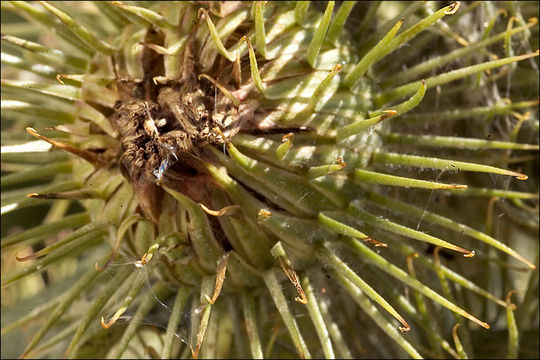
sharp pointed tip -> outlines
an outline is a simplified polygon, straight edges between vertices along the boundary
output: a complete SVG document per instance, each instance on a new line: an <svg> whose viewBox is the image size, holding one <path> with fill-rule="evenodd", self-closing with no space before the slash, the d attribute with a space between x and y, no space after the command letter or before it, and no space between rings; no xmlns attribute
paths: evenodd
<svg viewBox="0 0 540 360"><path fill-rule="evenodd" d="M341 71L343 67L343 65L341 64L336 64L338 65L334 65L331 71L332 73L336 73Z"/></svg>
<svg viewBox="0 0 540 360"><path fill-rule="evenodd" d="M466 251L468 252L463 255L463 256L469 258L471 258L475 256L475 251L473 250L471 251Z"/></svg>
<svg viewBox="0 0 540 360"><path fill-rule="evenodd" d="M273 214L268 210L266 209L260 209L258 215L259 217L268 218Z"/></svg>
<svg viewBox="0 0 540 360"><path fill-rule="evenodd" d="M395 110L385 110L384 109L383 114L380 115L380 121L382 121L393 116L397 115L397 111Z"/></svg>
<svg viewBox="0 0 540 360"><path fill-rule="evenodd" d="M464 190L468 188L468 186L466 185L460 184L456 184L454 185L450 185L447 187L445 188L449 189L453 189Z"/></svg>
<svg viewBox="0 0 540 360"><path fill-rule="evenodd" d="M410 326L404 327L406 326L400 326L399 329L401 332L405 333L410 331L411 330Z"/></svg>

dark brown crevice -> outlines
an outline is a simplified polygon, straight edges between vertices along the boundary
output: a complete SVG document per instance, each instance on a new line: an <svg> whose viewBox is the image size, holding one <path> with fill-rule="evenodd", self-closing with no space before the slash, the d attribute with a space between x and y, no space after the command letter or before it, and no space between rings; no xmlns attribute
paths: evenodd
<svg viewBox="0 0 540 360"><path fill-rule="evenodd" d="M225 252L229 251L234 250L234 249L228 240L227 236L222 228L220 223L217 217L213 216L207 216L208 219L210 223L210 226L214 235L216 239L222 246Z"/></svg>

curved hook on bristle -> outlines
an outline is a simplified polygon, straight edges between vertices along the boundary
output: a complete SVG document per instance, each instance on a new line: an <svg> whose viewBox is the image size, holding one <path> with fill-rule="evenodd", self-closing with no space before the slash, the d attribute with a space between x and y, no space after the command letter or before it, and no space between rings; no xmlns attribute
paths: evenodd
<svg viewBox="0 0 540 360"><path fill-rule="evenodd" d="M511 302L511 299L512 295L517 293L518 292L514 289L513 289L509 291L506 296L506 305L507 307L511 307L511 309L515 311L517 308L517 306Z"/></svg>
<svg viewBox="0 0 540 360"><path fill-rule="evenodd" d="M281 144L277 147L275 152L277 157L279 160L283 160L285 156L290 149L293 145L294 133L291 132L284 135L283 136L281 140L283 144Z"/></svg>
<svg viewBox="0 0 540 360"><path fill-rule="evenodd" d="M395 110L392 109L388 110L383 110L382 115L380 115L380 121L382 121L391 117L397 115L398 112Z"/></svg>
<svg viewBox="0 0 540 360"><path fill-rule="evenodd" d="M448 8L444 10L444 14L447 15L451 15L455 14L458 10L461 4L459 3L461 2L456 2L446 7Z"/></svg>
<svg viewBox="0 0 540 360"><path fill-rule="evenodd" d="M281 143L288 142L292 142L294 137L294 133L290 132L291 133L288 133L284 135L283 136L281 141L283 142Z"/></svg>
<svg viewBox="0 0 540 360"><path fill-rule="evenodd" d="M416 276L413 264L413 259L419 257L419 255L417 252L413 252L409 254L408 254L406 258L407 267L409 272L413 278L416 278Z"/></svg>
<svg viewBox="0 0 540 360"><path fill-rule="evenodd" d="M36 130L31 127L27 127L26 131L33 136L44 141L45 141L58 148L69 152L87 161L96 167L104 166L104 164L99 158L97 154L89 151L80 149L66 143L51 139L39 134Z"/></svg>
<svg viewBox="0 0 540 360"><path fill-rule="evenodd" d="M18 251L16 251L15 254L15 259L19 262L23 262L35 259L41 256L40 253L41 252L38 252L25 256L22 257L18 256Z"/></svg>
<svg viewBox="0 0 540 360"><path fill-rule="evenodd" d="M106 322L103 316L101 318L101 325L104 329L108 329L119 319L121 315L123 315L127 308L127 306L122 306L121 308L117 310L117 311L113 316L113 317Z"/></svg>
<svg viewBox="0 0 540 360"><path fill-rule="evenodd" d="M197 77L200 81L202 77L203 78L209 81L221 91L227 98L231 100L231 102L237 107L241 106L240 105L240 101L227 89L220 83L216 80L206 74L201 74Z"/></svg>
<svg viewBox="0 0 540 360"><path fill-rule="evenodd" d="M229 139L218 127L214 127L212 130L218 134L218 135L222 137L223 141L225 144L229 144Z"/></svg>
<svg viewBox="0 0 540 360"><path fill-rule="evenodd" d="M475 256L475 252L474 250L470 250L472 251L468 251L466 254L462 255L467 258L471 258Z"/></svg>
<svg viewBox="0 0 540 360"><path fill-rule="evenodd" d="M404 332L408 332L412 329L411 328L410 326L404 327L405 326L400 326L399 329L401 332L406 333Z"/></svg>
<svg viewBox="0 0 540 360"><path fill-rule="evenodd" d="M203 204L199 202L199 206L208 214L213 216L220 217L224 215L231 215L237 213L238 210L241 210L241 207L238 205L230 205L226 206L219 210L212 210L207 207Z"/></svg>
<svg viewBox="0 0 540 360"><path fill-rule="evenodd" d="M258 217L263 219L267 219L271 217L272 215L272 214L269 210L265 209L260 209L258 213Z"/></svg>
<svg viewBox="0 0 540 360"><path fill-rule="evenodd" d="M376 247L388 247L387 243L381 242L372 238L373 237L367 237L362 239L363 241L368 242L372 244Z"/></svg>
<svg viewBox="0 0 540 360"><path fill-rule="evenodd" d="M453 326L452 331L452 336L457 349L461 356L459 357L462 358L467 358L464 353L463 345L462 344L460 340L458 335L457 330L460 325L460 323L457 323Z"/></svg>
<svg viewBox="0 0 540 360"><path fill-rule="evenodd" d="M307 297L300 282L300 280L295 270L293 269L290 261L281 242L279 241L271 248L271 253L279 262L281 268L296 289L300 297L295 297L295 301L299 302L305 305L308 301Z"/></svg>

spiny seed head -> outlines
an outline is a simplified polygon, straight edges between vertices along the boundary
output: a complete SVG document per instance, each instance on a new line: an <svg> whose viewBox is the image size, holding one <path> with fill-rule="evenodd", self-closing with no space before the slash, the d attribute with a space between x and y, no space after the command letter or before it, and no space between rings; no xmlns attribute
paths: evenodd
<svg viewBox="0 0 540 360"><path fill-rule="evenodd" d="M507 357L533 353L518 337L538 330L533 295L539 272L533 272L528 286L518 285L538 264L538 202L538 29L535 2L453 4L386 2L192 2L16 2L2 3L2 191L2 215L10 234L2 234L2 311L22 316L2 329L2 336L36 321L41 326L25 335L25 344L6 356L139 357L148 350L155 357L421 357L501 356L489 350L483 332L493 326L504 335ZM43 292L58 296L28 313L16 310ZM516 306L509 301L515 288L523 303ZM44 218L43 223L25 224L35 213ZM458 332L454 323L469 320ZM146 324L159 325L152 333Z"/></svg>

